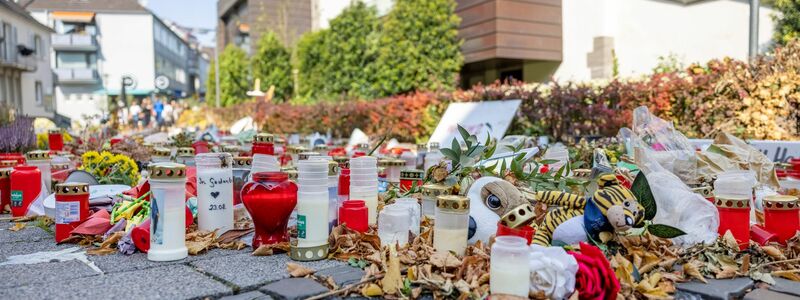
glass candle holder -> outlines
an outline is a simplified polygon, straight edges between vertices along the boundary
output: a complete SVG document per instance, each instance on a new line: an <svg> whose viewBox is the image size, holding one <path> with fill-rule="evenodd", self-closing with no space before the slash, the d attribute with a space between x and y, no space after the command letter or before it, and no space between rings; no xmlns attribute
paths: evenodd
<svg viewBox="0 0 800 300"><path fill-rule="evenodd" d="M515 236L497 236L491 248L490 269L490 290L491 294L502 294L518 296L527 298L530 286L530 278L529 249L525 239Z"/></svg>
<svg viewBox="0 0 800 300"><path fill-rule="evenodd" d="M416 153L416 169L423 170L424 172L424 159L428 151L427 150L427 145L423 143L422 143L415 145L417 146Z"/></svg>
<svg viewBox="0 0 800 300"><path fill-rule="evenodd" d="M420 170L412 169L407 169L400 172L400 180L399 187L401 191L408 191L416 184L417 187L421 187L423 183L424 177L424 172Z"/></svg>
<svg viewBox="0 0 800 300"><path fill-rule="evenodd" d="M422 191L422 212L423 216L430 218L435 218L435 214L437 202L437 198L440 196L449 194L451 190L450 187L444 185L438 184L426 184L421 187Z"/></svg>
<svg viewBox="0 0 800 300"><path fill-rule="evenodd" d="M401 178L401 170L405 164L405 161L397 159L381 159L378 163L379 167L382 167L386 176L386 181L393 183L399 183Z"/></svg>
<svg viewBox="0 0 800 300"><path fill-rule="evenodd" d="M716 195L715 200L715 204L718 209L720 217L720 224L718 230L719 235L723 235L730 230L742 250L746 249L749 245L750 235L750 202L751 198L742 196L738 197L729 197Z"/></svg>
<svg viewBox="0 0 800 300"><path fill-rule="evenodd" d="M399 158L400 159L404 161L403 169L416 169L416 164L417 156L409 149L404 149L400 155Z"/></svg>
<svg viewBox="0 0 800 300"><path fill-rule="evenodd" d="M42 192L42 174L37 167L29 165L17 165L10 174L10 206L13 217L21 217L27 215L30 205L39 197Z"/></svg>
<svg viewBox="0 0 800 300"><path fill-rule="evenodd" d="M183 148L178 148L176 156L176 162L180 164L182 164L186 166L195 166L195 149L190 147L181 147Z"/></svg>
<svg viewBox="0 0 800 300"><path fill-rule="evenodd" d="M48 131L48 141L49 149L53 151L61 151L63 150L64 142L62 133L60 129L52 129Z"/></svg>
<svg viewBox="0 0 800 300"><path fill-rule="evenodd" d="M10 209L11 206L10 201L10 194L11 190L10 183L10 175L14 168L3 167L5 168L0 169L0 213Z"/></svg>
<svg viewBox="0 0 800 300"><path fill-rule="evenodd" d="M56 185L55 190L55 239L57 243L62 241L70 237L70 232L84 222L89 216L89 188L88 184L82 183L65 183Z"/></svg>
<svg viewBox="0 0 800 300"><path fill-rule="evenodd" d="M444 158L440 151L439 147L439 143L435 142L431 142L429 149L425 156L424 161L424 166L423 171L427 172L427 170L433 166L438 165Z"/></svg>
<svg viewBox="0 0 800 300"><path fill-rule="evenodd" d="M252 248L256 250L259 246L289 241L287 226L289 218L297 203L297 184L289 180L288 175L281 172L260 172L252 174L252 181L246 183L242 189L241 196L244 205L248 211L254 223L255 232L252 243Z"/></svg>
<svg viewBox="0 0 800 300"><path fill-rule="evenodd" d="M65 163L51 163L51 181L52 183L51 190L55 192L55 185L65 182L72 170L72 169L69 163L63 162Z"/></svg>
<svg viewBox="0 0 800 300"><path fill-rule="evenodd" d="M47 190L43 191L49 194L52 187L52 178L51 161L49 151L39 150L27 152L26 155L26 164L37 167L41 173L41 176Z"/></svg>
<svg viewBox="0 0 800 300"><path fill-rule="evenodd" d="M397 198L394 204L406 207L409 211L409 215L410 229L411 233L415 236L419 236L421 229L420 230L421 220L421 208L418 199L409 197L407 198Z"/></svg>
<svg viewBox="0 0 800 300"><path fill-rule="evenodd" d="M378 221L378 235L381 241L381 245L384 246L397 243L398 246L401 247L407 244L408 240L410 225L410 211L405 205L392 204L384 206L384 207L379 214Z"/></svg>
<svg viewBox="0 0 800 300"><path fill-rule="evenodd" d="M217 234L222 234L233 228L234 210L233 204L234 200L234 183L232 166L233 160L229 153L204 153L198 154L195 158L197 169L196 179L197 181L197 217L199 230L210 231L219 230Z"/></svg>
<svg viewBox="0 0 800 300"><path fill-rule="evenodd" d="M154 163L163 163L170 162L171 160L171 150L167 148L157 147L152 149L150 153L151 155L151 162Z"/></svg>
<svg viewBox="0 0 800 300"><path fill-rule="evenodd" d="M452 251L458 255L463 255L467 246L469 217L469 198L457 195L446 195L437 197L437 205L435 215L436 221L434 225L433 246L438 251Z"/></svg>
<svg viewBox="0 0 800 300"><path fill-rule="evenodd" d="M298 161L308 160L311 157L321 155L317 152L313 152L308 151L304 152L298 153Z"/></svg>
<svg viewBox="0 0 800 300"><path fill-rule="evenodd" d="M260 133L255 136L254 135L251 151L253 155L257 154L268 155L275 155L275 151L273 141L274 143L274 135L267 133Z"/></svg>
<svg viewBox="0 0 800 300"><path fill-rule="evenodd" d="M800 207L798 207L798 200L797 196L781 195L766 196L763 201L764 215L764 223L765 229L777 235L779 244L785 244L787 240L795 236L800 227Z"/></svg>
<svg viewBox="0 0 800 300"><path fill-rule="evenodd" d="M154 261L170 261L182 259L189 255L185 243L186 213L185 197L186 193L186 165L171 163L160 163L149 166L151 196L150 219L151 223L150 234L150 248L147 255L148 259Z"/></svg>

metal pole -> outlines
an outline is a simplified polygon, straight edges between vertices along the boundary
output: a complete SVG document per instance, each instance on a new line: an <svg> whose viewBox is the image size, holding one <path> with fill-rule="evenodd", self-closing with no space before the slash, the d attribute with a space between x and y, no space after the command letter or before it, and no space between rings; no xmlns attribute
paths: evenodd
<svg viewBox="0 0 800 300"><path fill-rule="evenodd" d="M760 0L750 0L749 30L749 57L752 61L758 54L758 36L759 20L759 16Z"/></svg>
<svg viewBox="0 0 800 300"><path fill-rule="evenodd" d="M214 53L215 57L215 93L216 107L219 108L220 106L220 84L219 57L218 50L219 44L215 45Z"/></svg>

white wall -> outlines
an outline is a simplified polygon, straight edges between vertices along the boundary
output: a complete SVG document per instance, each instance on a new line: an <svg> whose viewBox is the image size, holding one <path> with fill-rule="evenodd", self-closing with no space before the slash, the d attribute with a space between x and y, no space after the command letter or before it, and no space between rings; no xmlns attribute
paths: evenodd
<svg viewBox="0 0 800 300"><path fill-rule="evenodd" d="M35 64L36 71L31 72L22 72L20 78L22 105L22 114L39 117L53 117L53 111L49 112L45 110L44 102L46 97L52 97L53 93L53 77L50 65L50 32L44 28L32 23L33 21L18 15L5 9L0 9L0 20L10 23L17 28L17 44L23 44L32 49L34 48L33 35L38 34L44 44L42 48L46 52L42 55L35 53L28 57L23 57L19 54L19 59L23 59L28 63ZM36 104L35 93L35 81L40 81L42 85L43 96L43 100L41 104Z"/></svg>
<svg viewBox="0 0 800 300"><path fill-rule="evenodd" d="M152 14L116 14L106 13L99 14L95 18L98 28L98 40L100 51L101 63L98 67L101 76L104 80L106 90L119 90L121 86L121 79L123 75L131 75L137 80L136 90L150 90L154 89L155 68L154 63L154 54L153 21Z"/></svg>
<svg viewBox="0 0 800 300"><path fill-rule="evenodd" d="M593 38L597 36L613 36L614 47L619 63L620 76L634 76L648 73L657 65L659 56L675 55L685 64L696 62L704 63L710 59L728 57L745 60L748 54L749 1L739 0L708 0L686 5L674 1L654 0L563 0L563 59L554 75L559 81L591 79L590 70L587 65L587 54L593 51ZM770 8L762 6L760 12L759 41L762 51L769 45L774 27L772 19L773 12Z"/></svg>

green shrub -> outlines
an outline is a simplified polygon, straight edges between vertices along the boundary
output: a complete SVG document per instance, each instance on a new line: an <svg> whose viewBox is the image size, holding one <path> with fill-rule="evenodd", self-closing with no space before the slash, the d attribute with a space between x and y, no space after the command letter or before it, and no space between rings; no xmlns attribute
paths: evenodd
<svg viewBox="0 0 800 300"><path fill-rule="evenodd" d="M290 53L277 37L274 32L269 31L261 36L258 42L257 52L251 56L251 63L253 74L253 80L257 78L261 80L261 86L263 90L267 90L270 86L274 86L274 97L277 99L287 99L293 94L293 87L291 59Z"/></svg>
<svg viewBox="0 0 800 300"><path fill-rule="evenodd" d="M249 89L248 77L249 71L248 61L245 51L230 43L219 55L220 83L220 101L222 106L227 106L239 103L246 99L246 93ZM214 60L210 62L209 75L207 81L207 91L206 98L208 103L214 103L216 95L215 74Z"/></svg>

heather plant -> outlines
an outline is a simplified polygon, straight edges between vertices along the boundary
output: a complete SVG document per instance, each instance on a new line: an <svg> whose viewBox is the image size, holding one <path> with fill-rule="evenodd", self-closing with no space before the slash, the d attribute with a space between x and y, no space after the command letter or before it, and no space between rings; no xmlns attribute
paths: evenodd
<svg viewBox="0 0 800 300"><path fill-rule="evenodd" d="M34 132L33 124L34 118L23 116L17 116L14 120L0 128L0 152L14 152L23 153L36 149L36 135Z"/></svg>

